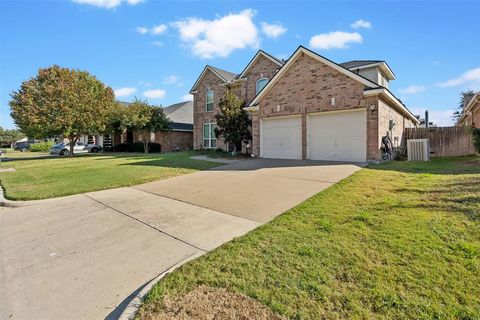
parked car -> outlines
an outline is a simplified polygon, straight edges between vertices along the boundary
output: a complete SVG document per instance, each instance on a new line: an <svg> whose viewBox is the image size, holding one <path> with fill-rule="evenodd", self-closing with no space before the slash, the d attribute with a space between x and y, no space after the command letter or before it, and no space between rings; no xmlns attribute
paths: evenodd
<svg viewBox="0 0 480 320"><path fill-rule="evenodd" d="M14 150L18 150L22 152L25 152L29 150L31 145L37 142L38 141L30 140L28 141L23 141L15 143Z"/></svg>
<svg viewBox="0 0 480 320"><path fill-rule="evenodd" d="M76 142L75 146L74 147L74 154L81 153L96 153L102 150L102 147L98 145L94 144L86 144L82 142ZM65 156L69 155L70 151L70 144L68 143L60 143L53 146L50 151L51 154L57 154L61 156Z"/></svg>

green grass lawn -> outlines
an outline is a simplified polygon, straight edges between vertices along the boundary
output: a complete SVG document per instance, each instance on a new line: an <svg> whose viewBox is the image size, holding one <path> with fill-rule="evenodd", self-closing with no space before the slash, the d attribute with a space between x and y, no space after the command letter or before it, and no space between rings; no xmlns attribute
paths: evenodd
<svg viewBox="0 0 480 320"><path fill-rule="evenodd" d="M439 159L426 163L396 162L368 167L320 193L252 232L228 243L202 257L183 266L167 276L151 290L139 313L138 318L149 318L163 309L163 296L175 297L190 291L200 285L226 288L234 292L242 293L261 302L279 314L296 319L480 319L480 157Z"/></svg>
<svg viewBox="0 0 480 320"><path fill-rule="evenodd" d="M148 155L138 154L116 154L80 155L73 158L63 157L48 158L35 160L16 160L2 163L1 168L13 167L18 171L0 173L0 181L5 190L5 194L8 199L21 200L41 199L68 195L86 192L132 185L167 178L213 167L220 165L212 162L194 160L189 158L193 154L188 152L177 153L155 154Z"/></svg>
<svg viewBox="0 0 480 320"><path fill-rule="evenodd" d="M24 158L41 157L49 155L49 153L47 152L33 152L29 151L23 152L16 150L11 149L7 148L9 149L2 149L3 152L2 159L20 158Z"/></svg>

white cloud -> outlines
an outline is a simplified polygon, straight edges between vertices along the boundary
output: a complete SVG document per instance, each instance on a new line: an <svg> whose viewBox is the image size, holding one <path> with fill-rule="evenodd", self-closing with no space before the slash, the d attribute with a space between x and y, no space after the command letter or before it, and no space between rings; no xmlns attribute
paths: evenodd
<svg viewBox="0 0 480 320"><path fill-rule="evenodd" d="M373 26L372 25L369 21L361 19L360 19L351 24L351 28L358 29L362 28L369 29Z"/></svg>
<svg viewBox="0 0 480 320"><path fill-rule="evenodd" d="M160 99L165 97L166 93L166 91L162 89L154 89L152 90L148 90L143 92L143 95L148 98L158 98Z"/></svg>
<svg viewBox="0 0 480 320"><path fill-rule="evenodd" d="M168 29L167 25L163 24L158 24L160 25L153 26L152 28L142 27L144 26L138 27L137 26L136 31L141 34L145 34L149 33L153 35L159 35L163 33Z"/></svg>
<svg viewBox="0 0 480 320"><path fill-rule="evenodd" d="M193 101L193 95L189 94L186 94L181 97L181 101Z"/></svg>
<svg viewBox="0 0 480 320"><path fill-rule="evenodd" d="M163 47L164 43L163 45L163 42L159 41L152 41L151 44L158 47Z"/></svg>
<svg viewBox="0 0 480 320"><path fill-rule="evenodd" d="M437 84L437 86L442 87L453 87L461 85L468 85L470 89L479 89L480 87L480 66L479 68L475 68L467 71L457 78L451 79L447 81L443 82Z"/></svg>
<svg viewBox="0 0 480 320"><path fill-rule="evenodd" d="M310 47L317 49L327 49L338 48L342 49L347 48L349 43L362 43L363 40L361 35L356 32L351 33L349 32L336 31L334 32L320 34L313 36L310 40Z"/></svg>
<svg viewBox="0 0 480 320"><path fill-rule="evenodd" d="M148 29L144 27L137 27L136 30L138 33L143 34L144 34L148 33Z"/></svg>
<svg viewBox="0 0 480 320"><path fill-rule="evenodd" d="M180 78L174 75L169 75L165 77L164 76L163 83L168 84L172 84L178 82L179 79Z"/></svg>
<svg viewBox="0 0 480 320"><path fill-rule="evenodd" d="M433 125L442 126L450 126L454 125L454 121L452 119L452 115L453 111L452 109L434 110L429 109L429 122L433 122L435 124ZM411 108L409 108L412 112L413 114L422 116L420 117L424 119L425 113L426 108L415 107Z"/></svg>
<svg viewBox="0 0 480 320"><path fill-rule="evenodd" d="M134 87L125 87L123 88L119 88L114 90L114 93L116 98L129 96L137 92L137 89Z"/></svg>
<svg viewBox="0 0 480 320"><path fill-rule="evenodd" d="M163 33L167 30L167 26L165 24L162 24L154 26L151 29L151 33L155 35L158 35Z"/></svg>
<svg viewBox="0 0 480 320"><path fill-rule="evenodd" d="M426 90L426 88L425 86L417 85L410 85L410 86L400 89L398 89L398 92L404 94L414 94L422 92Z"/></svg>
<svg viewBox="0 0 480 320"><path fill-rule="evenodd" d="M271 24L264 22L261 23L262 31L266 36L267 36L271 38L276 38L280 36L286 32L287 30L288 29L281 24L280 23L272 24Z"/></svg>
<svg viewBox="0 0 480 320"><path fill-rule="evenodd" d="M184 20L177 21L172 24L179 32L181 40L190 47L193 55L203 58L226 57L235 50L248 47L257 48L259 45L258 31L252 19L255 14L255 10L247 9L236 14L232 13L212 20L207 20L200 18L191 17Z"/></svg>
<svg viewBox="0 0 480 320"><path fill-rule="evenodd" d="M129 4L130 5L135 5L144 1L145 0L71 0L74 2L81 4L83 4L95 6L103 8L112 9L120 5L125 2Z"/></svg>

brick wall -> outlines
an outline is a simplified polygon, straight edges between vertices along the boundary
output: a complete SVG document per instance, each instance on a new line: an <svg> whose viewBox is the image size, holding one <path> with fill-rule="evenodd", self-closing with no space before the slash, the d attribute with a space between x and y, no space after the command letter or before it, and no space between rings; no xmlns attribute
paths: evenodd
<svg viewBox="0 0 480 320"><path fill-rule="evenodd" d="M280 66L261 54L259 57L247 72L245 76L246 80L243 85L242 99L249 103L255 98L256 94L256 84L259 79L264 78L268 78L269 80L275 75L276 71Z"/></svg>
<svg viewBox="0 0 480 320"><path fill-rule="evenodd" d="M197 86L197 91L194 95L194 103L193 110L194 115L193 149L199 149L203 148L203 124L209 122L216 122L215 118L215 114L218 113L218 104L220 100L226 94L226 87L221 79L208 69ZM206 112L206 96L207 90L214 90L214 107L213 112ZM217 139L217 148L224 148L225 146L223 139Z"/></svg>
<svg viewBox="0 0 480 320"><path fill-rule="evenodd" d="M197 87L197 91L194 95L194 141L193 145L194 149L201 149L203 146L203 124L207 122L216 122L214 115L218 113L218 104L221 98L223 98L226 92L226 87L221 79L209 70L207 70ZM250 68L245 75L246 79L241 79L229 85L229 89L241 99L249 103L256 95L256 82L261 78L266 78L271 79L279 67L278 65L261 55ZM213 112L205 112L206 97L206 93L208 89L214 90L214 108ZM216 143L218 148L226 149L223 139L219 138Z"/></svg>
<svg viewBox="0 0 480 320"><path fill-rule="evenodd" d="M193 147L193 132L173 131L161 131L153 133L145 132L133 131L133 142L138 142L147 137L151 142L159 143L162 148L162 152L167 152L176 151L177 147L183 150L191 150ZM123 141L126 142L126 133L123 133L124 138ZM115 144L119 144L116 141ZM117 141L121 139L115 140Z"/></svg>
<svg viewBox="0 0 480 320"><path fill-rule="evenodd" d="M156 132L154 142L161 144L162 148L162 152L169 152L179 150L177 149L184 150L191 150L193 147L193 132L173 131L166 132Z"/></svg>
<svg viewBox="0 0 480 320"><path fill-rule="evenodd" d="M302 135L303 157L306 158L306 114L315 112L345 110L359 108L366 108L368 99L363 96L364 85L355 80L309 56L302 54L261 100L259 104L259 110L252 118L252 145L254 154L259 156L260 132L260 118L298 114L302 115L303 130ZM374 139L377 144L377 131L367 133L367 140ZM375 115L369 116L367 112L367 117L373 117L367 123L375 128ZM331 98L335 98L335 105L331 106Z"/></svg>
<svg viewBox="0 0 480 320"><path fill-rule="evenodd" d="M392 140L394 147L398 147L402 146L403 136L405 128L410 128L415 126L412 121L401 114L392 106L386 102L380 99L378 106L379 113L378 122L378 145L381 146L381 139L388 132ZM390 131L389 125L391 120L395 121L395 125Z"/></svg>

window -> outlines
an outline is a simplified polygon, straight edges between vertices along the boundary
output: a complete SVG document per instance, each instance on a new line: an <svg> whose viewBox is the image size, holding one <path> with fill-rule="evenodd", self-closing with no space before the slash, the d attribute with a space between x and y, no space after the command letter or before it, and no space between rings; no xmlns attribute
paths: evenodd
<svg viewBox="0 0 480 320"><path fill-rule="evenodd" d="M213 90L208 90L206 96L206 111L208 112L213 111L214 101L214 94Z"/></svg>
<svg viewBox="0 0 480 320"><path fill-rule="evenodd" d="M266 78L263 78L259 79L256 83L256 94L257 94L264 88L268 81L268 79Z"/></svg>
<svg viewBox="0 0 480 320"><path fill-rule="evenodd" d="M216 148L216 136L214 130L216 127L216 123L205 123L203 126L203 147L206 148Z"/></svg>

